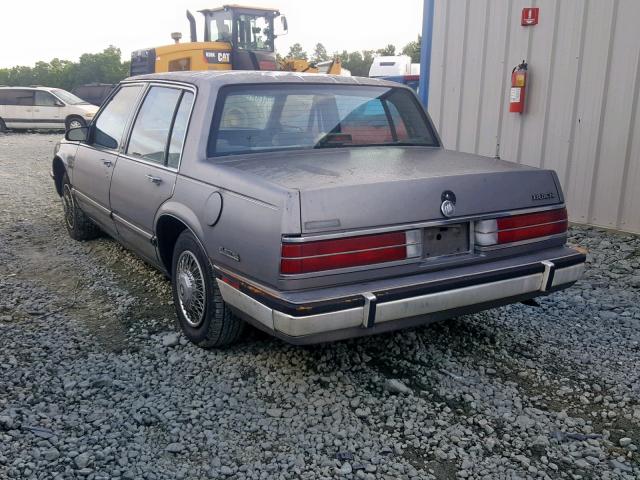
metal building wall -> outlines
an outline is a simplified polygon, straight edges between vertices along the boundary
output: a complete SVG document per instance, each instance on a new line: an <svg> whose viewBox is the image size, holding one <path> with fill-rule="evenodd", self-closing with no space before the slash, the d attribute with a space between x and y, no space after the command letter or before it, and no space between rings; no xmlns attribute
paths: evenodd
<svg viewBox="0 0 640 480"><path fill-rule="evenodd" d="M429 112L437 125L447 148L491 156L529 165L556 169L563 186L572 221L640 233L640 123L638 101L640 86L640 0L436 0L435 9L429 100ZM508 113L508 104L511 70L525 58L529 64L525 114ZM526 27L519 25L523 7L540 7L539 25Z"/></svg>

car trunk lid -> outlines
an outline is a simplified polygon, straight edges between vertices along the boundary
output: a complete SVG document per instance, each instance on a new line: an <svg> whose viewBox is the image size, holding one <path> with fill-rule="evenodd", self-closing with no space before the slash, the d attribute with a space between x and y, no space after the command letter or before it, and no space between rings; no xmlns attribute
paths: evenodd
<svg viewBox="0 0 640 480"><path fill-rule="evenodd" d="M451 218L470 217L493 213L540 207L564 202L554 172L511 163L497 159L427 147L387 147L344 148L272 153L231 158L223 163L264 178L268 181L300 191L301 234L309 234L406 224L445 219L441 209L444 192L451 192L455 200L455 210Z"/></svg>

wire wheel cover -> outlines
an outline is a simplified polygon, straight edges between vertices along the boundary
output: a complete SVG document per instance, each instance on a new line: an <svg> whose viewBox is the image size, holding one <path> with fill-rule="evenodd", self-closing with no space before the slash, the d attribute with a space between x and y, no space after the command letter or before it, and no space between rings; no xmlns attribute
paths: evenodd
<svg viewBox="0 0 640 480"><path fill-rule="evenodd" d="M180 308L186 320L190 326L196 328L201 324L204 319L205 307L205 297L206 293L204 277L202 269L195 255L190 250L185 250L180 255L177 264L176 273L177 289Z"/></svg>

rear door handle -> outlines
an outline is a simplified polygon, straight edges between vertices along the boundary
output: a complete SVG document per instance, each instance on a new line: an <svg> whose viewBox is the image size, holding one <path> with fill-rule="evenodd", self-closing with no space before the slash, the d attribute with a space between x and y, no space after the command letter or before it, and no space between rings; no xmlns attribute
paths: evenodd
<svg viewBox="0 0 640 480"><path fill-rule="evenodd" d="M159 185L162 181L163 180L159 177L156 177L152 175L148 174L147 173L146 177L149 181L157 185Z"/></svg>
<svg viewBox="0 0 640 480"><path fill-rule="evenodd" d="M101 160L104 166L108 168L112 166L112 162L111 160L103 159Z"/></svg>

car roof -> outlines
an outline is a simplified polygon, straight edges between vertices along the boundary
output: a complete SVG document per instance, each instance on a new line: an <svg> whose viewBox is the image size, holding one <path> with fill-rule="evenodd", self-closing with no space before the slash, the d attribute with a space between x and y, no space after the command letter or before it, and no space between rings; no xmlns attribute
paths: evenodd
<svg viewBox="0 0 640 480"><path fill-rule="evenodd" d="M31 90L42 90L49 91L57 89L53 87L37 86L10 86L0 85L0 89L10 89Z"/></svg>
<svg viewBox="0 0 640 480"><path fill-rule="evenodd" d="M378 86L397 87L406 88L402 84L385 80L363 77L305 73L278 71L182 71L176 72L157 73L141 75L128 78L122 82L143 81L152 81L156 80L180 82L205 87L221 87L227 85L254 83L301 83Z"/></svg>

